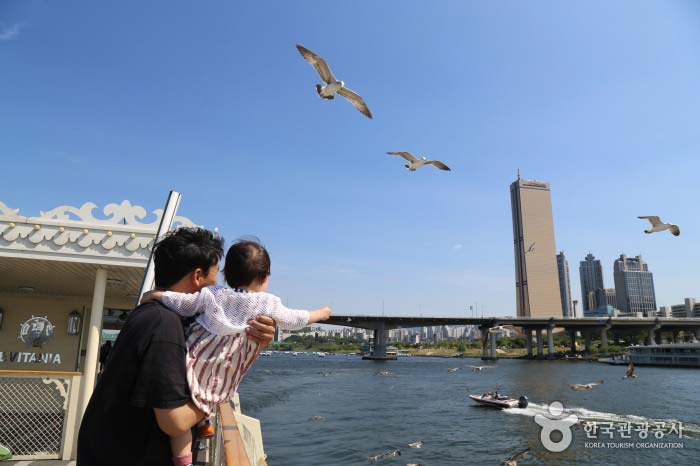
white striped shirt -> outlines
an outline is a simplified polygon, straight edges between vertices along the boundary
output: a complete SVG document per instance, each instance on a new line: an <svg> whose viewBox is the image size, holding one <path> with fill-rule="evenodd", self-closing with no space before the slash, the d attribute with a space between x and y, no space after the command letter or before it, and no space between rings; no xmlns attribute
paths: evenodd
<svg viewBox="0 0 700 466"><path fill-rule="evenodd" d="M280 298L268 293L258 292L250 292L217 286L204 288L199 292L190 294L165 291L162 301L164 305L182 316L190 316L197 315L196 322L189 328L187 336L187 376L194 404L208 416L215 410L216 404L232 399L242 378L259 354L260 348L258 344L248 339L244 331L248 321L262 315L273 318L279 327L290 330L300 329L307 325L309 318L309 311L289 309L282 305Z"/></svg>

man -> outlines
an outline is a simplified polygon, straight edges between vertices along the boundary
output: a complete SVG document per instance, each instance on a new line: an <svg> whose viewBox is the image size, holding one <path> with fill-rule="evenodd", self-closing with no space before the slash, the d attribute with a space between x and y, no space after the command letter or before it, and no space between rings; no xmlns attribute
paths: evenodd
<svg viewBox="0 0 700 466"><path fill-rule="evenodd" d="M179 316L155 300L139 306L131 313L115 343L83 417L78 438L78 466L128 465L133 466L172 466L170 437L181 435L192 427L205 416L191 401L186 375L185 361L186 353L184 328ZM156 289L191 293L217 283L218 264L223 254L223 239L206 230L198 228L181 228L167 236L157 244L154 255ZM268 317L260 317L255 321L249 321L248 337L265 347L274 338L274 322Z"/></svg>

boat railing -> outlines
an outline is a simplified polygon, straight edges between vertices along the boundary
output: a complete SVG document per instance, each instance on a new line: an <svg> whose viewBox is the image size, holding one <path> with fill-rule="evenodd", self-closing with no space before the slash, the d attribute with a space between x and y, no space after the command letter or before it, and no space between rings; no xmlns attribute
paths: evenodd
<svg viewBox="0 0 700 466"><path fill-rule="evenodd" d="M266 459L263 449L259 420L241 414L238 395L236 395L233 401L220 404L216 413L212 418L212 423L215 430L215 436L195 445L195 457L194 464L210 466L267 466Z"/></svg>

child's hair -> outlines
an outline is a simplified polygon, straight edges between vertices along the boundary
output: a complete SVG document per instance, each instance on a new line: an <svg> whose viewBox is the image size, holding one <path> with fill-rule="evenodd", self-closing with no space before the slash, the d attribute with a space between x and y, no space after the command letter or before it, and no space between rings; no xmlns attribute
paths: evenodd
<svg viewBox="0 0 700 466"><path fill-rule="evenodd" d="M270 274L270 258L268 252L260 242L256 239L239 239L230 247L226 255L224 269L224 273L225 279L228 285L235 288L252 284L254 282L263 282Z"/></svg>

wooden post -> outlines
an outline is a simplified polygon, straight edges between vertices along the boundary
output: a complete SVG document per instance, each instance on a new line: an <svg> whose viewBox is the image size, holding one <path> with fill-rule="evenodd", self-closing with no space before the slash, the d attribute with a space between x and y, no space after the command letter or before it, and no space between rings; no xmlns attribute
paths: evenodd
<svg viewBox="0 0 700 466"><path fill-rule="evenodd" d="M230 403L223 403L219 405L219 428L222 429L223 437L224 454L226 466L251 466L239 428L235 416L234 412Z"/></svg>

